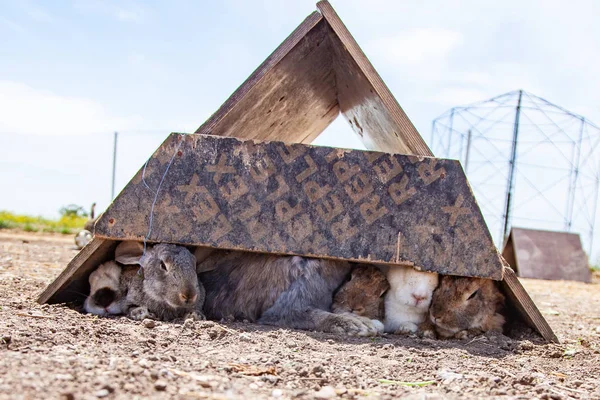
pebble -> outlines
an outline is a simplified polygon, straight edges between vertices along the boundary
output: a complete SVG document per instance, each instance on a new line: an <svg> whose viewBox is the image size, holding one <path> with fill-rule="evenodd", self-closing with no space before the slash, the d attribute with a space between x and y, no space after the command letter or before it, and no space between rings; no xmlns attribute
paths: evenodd
<svg viewBox="0 0 600 400"><path fill-rule="evenodd" d="M519 349L523 351L525 351L532 350L534 347L533 343L529 341L524 341L519 344Z"/></svg>
<svg viewBox="0 0 600 400"><path fill-rule="evenodd" d="M335 390L332 386L323 386L319 391L314 394L315 398L320 399L329 399L337 397L337 394Z"/></svg>
<svg viewBox="0 0 600 400"><path fill-rule="evenodd" d="M1 338L2 344L4 344L8 346L12 341L12 337L8 335L3 335Z"/></svg>
<svg viewBox="0 0 600 400"><path fill-rule="evenodd" d="M283 396L283 391L280 389L273 389L271 396L275 398L278 398Z"/></svg>
<svg viewBox="0 0 600 400"><path fill-rule="evenodd" d="M156 321L149 319L144 319L142 322L142 323L146 328L151 329L155 327L156 327Z"/></svg>
<svg viewBox="0 0 600 400"><path fill-rule="evenodd" d="M155 389L159 391L163 391L166 390L167 386L167 382L163 380L159 379L154 384Z"/></svg>
<svg viewBox="0 0 600 400"><path fill-rule="evenodd" d="M239 335L239 339L242 341L248 342L252 341L251 335L247 333L243 333Z"/></svg>
<svg viewBox="0 0 600 400"><path fill-rule="evenodd" d="M184 321L183 326L184 329L189 329L194 328L195 324L195 320L192 318L188 318Z"/></svg>
<svg viewBox="0 0 600 400"><path fill-rule="evenodd" d="M95 396L99 398L103 398L108 396L111 393L106 389L102 389L95 392Z"/></svg>
<svg viewBox="0 0 600 400"><path fill-rule="evenodd" d="M75 380L74 376L71 374L56 374L55 377L56 380L73 381Z"/></svg>

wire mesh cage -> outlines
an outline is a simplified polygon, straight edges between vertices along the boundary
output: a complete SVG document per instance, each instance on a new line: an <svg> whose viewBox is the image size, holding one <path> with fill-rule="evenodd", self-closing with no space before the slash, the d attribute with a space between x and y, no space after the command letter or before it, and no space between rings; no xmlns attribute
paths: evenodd
<svg viewBox="0 0 600 400"><path fill-rule="evenodd" d="M600 175L600 155L597 150L600 140L600 128L584 117L569 111L542 98L522 90L517 90L474 104L451 108L433 121L430 145L435 155L461 160L470 183L496 244L501 247L512 225L531 228L579 233L588 254L592 255Z"/></svg>

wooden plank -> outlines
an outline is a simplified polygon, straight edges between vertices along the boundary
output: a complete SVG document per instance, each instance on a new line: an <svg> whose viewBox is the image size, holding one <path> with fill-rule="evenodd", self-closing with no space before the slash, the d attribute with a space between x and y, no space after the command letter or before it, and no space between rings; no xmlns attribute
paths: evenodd
<svg viewBox="0 0 600 400"><path fill-rule="evenodd" d="M591 283L591 274L586 253L583 249L579 235L573 233L517 228L511 228L510 240L502 251L506 254L505 258L517 273L519 277L554 280L568 280L579 281L587 283Z"/></svg>
<svg viewBox="0 0 600 400"><path fill-rule="evenodd" d="M522 285L517 276L511 268L505 266L504 279L502 283L504 290L509 302L509 306L518 310L521 317L527 324L538 332L546 340L550 342L559 343L559 340L539 310Z"/></svg>
<svg viewBox="0 0 600 400"><path fill-rule="evenodd" d="M510 232L502 251L502 256L506 261L508 265L512 268L514 272L518 275L518 264L514 254L514 247L512 237L512 232Z"/></svg>
<svg viewBox="0 0 600 400"><path fill-rule="evenodd" d="M116 242L109 240L94 237L71 261L67 266L53 282L49 284L39 296L37 302L41 304L46 303L56 303L69 302L79 300L83 301L89 290L88 276L98 265L110 259L113 255Z"/></svg>
<svg viewBox="0 0 600 400"><path fill-rule="evenodd" d="M315 12L308 17L259 67L231 96L212 117L195 132L225 136L232 136L265 140L274 138L290 142L301 142L309 140L319 135L339 114L336 93L335 78L331 65L331 56L326 25L319 13Z"/></svg>
<svg viewBox="0 0 600 400"><path fill-rule="evenodd" d="M502 279L502 263L458 161L277 142L246 141L218 136L173 134L150 159L145 170L138 173L96 223L96 236L115 239L135 239L219 248L402 265L413 265L424 270L448 274ZM177 154L166 175L167 161Z"/></svg>
<svg viewBox="0 0 600 400"><path fill-rule="evenodd" d="M335 11L327 1L320 1L317 6L334 33L331 37L332 49L334 53L334 63L336 71L338 94L338 100L342 112L353 128L362 137L365 144L369 149L390 151L429 156L433 156L431 151L368 59L365 55Z"/></svg>

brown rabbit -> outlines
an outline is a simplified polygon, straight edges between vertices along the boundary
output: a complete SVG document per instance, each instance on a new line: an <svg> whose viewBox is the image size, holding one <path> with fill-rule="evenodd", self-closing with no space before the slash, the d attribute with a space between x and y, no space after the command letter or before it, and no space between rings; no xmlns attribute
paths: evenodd
<svg viewBox="0 0 600 400"><path fill-rule="evenodd" d="M501 313L503 311L505 298L494 281L488 279L448 276L444 276L441 280L439 287L434 292L429 314L431 322L435 325L435 330L441 338L464 338L490 331L502 332L505 318Z"/></svg>
<svg viewBox="0 0 600 400"><path fill-rule="evenodd" d="M386 278L385 274L376 267L372 265L357 265L352 269L350 280L344 283L338 290L333 299L332 310L335 313L352 313L364 317L381 321L384 319L384 298L383 296L390 286Z"/></svg>

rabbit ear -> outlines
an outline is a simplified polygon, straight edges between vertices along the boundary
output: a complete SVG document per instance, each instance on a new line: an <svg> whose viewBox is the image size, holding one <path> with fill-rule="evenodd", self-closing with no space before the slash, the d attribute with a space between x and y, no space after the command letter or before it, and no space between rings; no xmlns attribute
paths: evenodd
<svg viewBox="0 0 600 400"><path fill-rule="evenodd" d="M144 251L144 247L143 243L138 242L134 241L124 241L119 244L115 250L115 260L121 264L130 265L140 264L140 260L142 256Z"/></svg>

